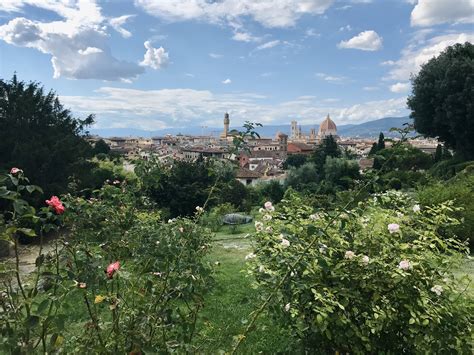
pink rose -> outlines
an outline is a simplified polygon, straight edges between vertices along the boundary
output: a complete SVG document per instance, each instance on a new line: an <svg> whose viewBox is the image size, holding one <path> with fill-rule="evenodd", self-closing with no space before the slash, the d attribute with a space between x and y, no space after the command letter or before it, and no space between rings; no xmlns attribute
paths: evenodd
<svg viewBox="0 0 474 355"><path fill-rule="evenodd" d="M116 261L116 262L109 264L106 270L107 277L110 279L112 279L115 272L119 270L120 269L120 265L119 261Z"/></svg>
<svg viewBox="0 0 474 355"><path fill-rule="evenodd" d="M45 201L48 205L49 206L53 208L55 212L59 215L65 212L65 208L62 203L57 196L52 196L50 199Z"/></svg>
<svg viewBox="0 0 474 355"><path fill-rule="evenodd" d="M14 175L22 171L21 169L14 167L12 167L10 171L10 174Z"/></svg>

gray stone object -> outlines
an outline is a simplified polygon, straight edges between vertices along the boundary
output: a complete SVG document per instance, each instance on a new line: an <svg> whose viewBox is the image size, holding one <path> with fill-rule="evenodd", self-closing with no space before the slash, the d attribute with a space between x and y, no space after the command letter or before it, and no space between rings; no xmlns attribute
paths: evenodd
<svg viewBox="0 0 474 355"><path fill-rule="evenodd" d="M249 223L252 221L252 217L236 213L232 213L230 214L226 214L223 218L223 223L229 225L236 225Z"/></svg>

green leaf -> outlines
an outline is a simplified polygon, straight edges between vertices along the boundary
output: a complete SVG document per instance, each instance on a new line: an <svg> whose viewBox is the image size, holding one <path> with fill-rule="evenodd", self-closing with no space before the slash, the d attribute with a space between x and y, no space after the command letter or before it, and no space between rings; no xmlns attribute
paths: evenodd
<svg viewBox="0 0 474 355"><path fill-rule="evenodd" d="M37 235L35 231L33 229L27 228L18 228L17 231L20 232L25 235L31 237L33 237Z"/></svg>
<svg viewBox="0 0 474 355"><path fill-rule="evenodd" d="M410 325L415 323L416 322L414 318L410 318L409 323Z"/></svg>
<svg viewBox="0 0 474 355"><path fill-rule="evenodd" d="M39 305L37 310L38 314L41 314L48 309L50 301L49 299L44 299Z"/></svg>
<svg viewBox="0 0 474 355"><path fill-rule="evenodd" d="M26 321L26 325L28 328L32 328L36 327L39 323L40 321L40 317L35 315L30 315Z"/></svg>

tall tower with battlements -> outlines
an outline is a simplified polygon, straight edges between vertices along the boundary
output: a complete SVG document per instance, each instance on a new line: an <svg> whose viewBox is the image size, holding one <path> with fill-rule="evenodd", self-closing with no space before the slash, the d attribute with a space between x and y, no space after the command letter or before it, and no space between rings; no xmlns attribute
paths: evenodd
<svg viewBox="0 0 474 355"><path fill-rule="evenodd" d="M224 130L221 134L221 138L225 138L224 139L228 137L230 121L229 115L226 111L224 118Z"/></svg>

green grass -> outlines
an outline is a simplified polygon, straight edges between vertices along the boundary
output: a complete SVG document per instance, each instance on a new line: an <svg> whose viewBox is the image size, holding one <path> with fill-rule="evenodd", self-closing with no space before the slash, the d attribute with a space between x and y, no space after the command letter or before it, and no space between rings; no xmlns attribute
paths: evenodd
<svg viewBox="0 0 474 355"><path fill-rule="evenodd" d="M257 290L251 288L251 279L245 274L245 256L251 251L249 239L244 238L247 232L252 232L252 227L243 226L244 233L237 234L228 234L227 227L216 235L214 247L208 259L213 263L219 262L215 276L215 285L205 297L205 306L199 317L198 326L198 334L194 340L199 347L198 352L209 353L215 353L231 350L234 343L234 337L242 333L251 318L250 314L261 304L262 300ZM295 352L296 342L290 338L289 334L283 326L266 314L262 314L256 324L256 328L251 332L241 347L239 353L246 354Z"/></svg>

